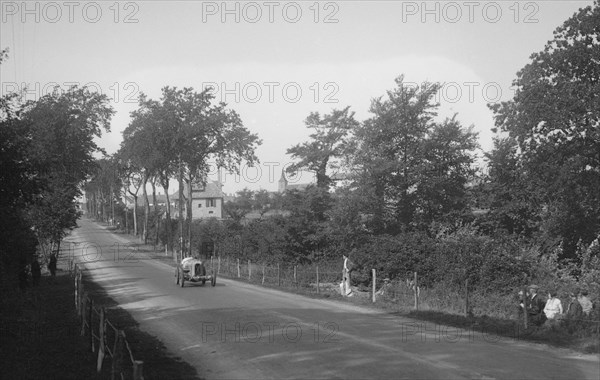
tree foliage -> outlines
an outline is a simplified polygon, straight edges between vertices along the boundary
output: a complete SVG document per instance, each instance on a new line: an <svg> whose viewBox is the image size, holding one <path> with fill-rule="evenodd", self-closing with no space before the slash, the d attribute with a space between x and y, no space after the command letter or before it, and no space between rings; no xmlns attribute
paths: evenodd
<svg viewBox="0 0 600 380"><path fill-rule="evenodd" d="M339 163L334 162L345 155L349 135L355 130L359 123L354 118L354 112L350 112L348 107L341 110L333 110L331 114L327 114L322 117L318 112L313 112L306 118L305 123L306 127L315 131L310 136L311 140L294 146L288 149L286 153L299 161L288 167L287 171L291 173L301 169L305 169L315 173L317 181L317 187L325 189L328 189L332 181L331 176L327 174L327 170L334 170L339 169Z"/></svg>
<svg viewBox="0 0 600 380"><path fill-rule="evenodd" d="M597 0L594 5L581 9L554 32L554 38L547 43L543 51L532 54L531 61L519 72L513 84L516 90L513 100L491 106L495 114L495 122L499 130L508 133L519 145L518 157L523 171L522 181L530 198L529 202L537 208L533 217L541 217L543 235L549 239L559 238L563 243L565 257L574 257L578 240L582 240L589 244L600 232L600 43L600 4Z"/></svg>
<svg viewBox="0 0 600 380"><path fill-rule="evenodd" d="M74 228L80 213L76 199L81 193L81 185L96 169L94 155L101 151L93 139L101 136L103 130L108 131L113 113L106 96L89 91L85 88L72 87L66 92L55 91L36 100L23 103L19 100L19 94L10 94L2 98L0 103L2 119L0 123L0 158L3 170L0 174L0 198L2 241L0 247L3 269L21 270L36 252L36 246L58 250L62 239L69 229ZM4 50L0 55L3 61L6 57Z"/></svg>

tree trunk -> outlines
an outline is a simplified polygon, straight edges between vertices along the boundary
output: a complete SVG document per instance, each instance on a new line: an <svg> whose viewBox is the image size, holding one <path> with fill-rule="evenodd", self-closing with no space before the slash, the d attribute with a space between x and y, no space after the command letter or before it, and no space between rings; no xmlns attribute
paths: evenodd
<svg viewBox="0 0 600 380"><path fill-rule="evenodd" d="M179 196L178 203L179 211L178 209L179 229L179 245L181 253L180 259L184 258L183 257L183 238L184 234L183 217L183 164L180 159L179 163L179 167L178 180L179 184L178 195Z"/></svg>
<svg viewBox="0 0 600 380"><path fill-rule="evenodd" d="M187 206L187 210L188 244L188 251L191 255L192 249L192 184L193 176L191 170L188 177L188 193Z"/></svg>
<svg viewBox="0 0 600 380"><path fill-rule="evenodd" d="M156 196L156 188L154 180L154 178L151 182L152 189L153 207L153 212L154 216L153 218L155 230L155 234L154 245L155 249L158 244L159 236L159 227L158 208Z"/></svg>
<svg viewBox="0 0 600 380"><path fill-rule="evenodd" d="M148 176L147 171L144 171L143 181L142 182L142 186L144 201L144 220L142 238L144 244L147 244L148 231L149 209L149 201L146 187L148 179Z"/></svg>
<svg viewBox="0 0 600 380"><path fill-rule="evenodd" d="M133 213L134 231L134 235L136 236L138 235L138 231L137 212L138 195L133 195L134 201Z"/></svg>
<svg viewBox="0 0 600 380"><path fill-rule="evenodd" d="M60 251L61 241L61 239L58 239L56 243L56 258L58 259Z"/></svg>
<svg viewBox="0 0 600 380"><path fill-rule="evenodd" d="M171 237L172 239L171 232L171 210L169 192L169 182L168 177L166 181L167 182L162 183L163 188L165 192L166 200L166 228L165 226L167 241L167 251L173 249L172 244Z"/></svg>

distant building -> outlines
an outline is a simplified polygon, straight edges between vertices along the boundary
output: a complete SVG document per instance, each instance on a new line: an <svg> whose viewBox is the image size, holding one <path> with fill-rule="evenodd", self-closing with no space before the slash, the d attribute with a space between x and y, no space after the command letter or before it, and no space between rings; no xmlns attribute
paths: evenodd
<svg viewBox="0 0 600 380"><path fill-rule="evenodd" d="M222 190L222 184L217 181L211 181L204 184L198 182L192 184L192 219L203 219L212 218L223 219L223 207L225 195ZM174 215L178 215L179 194L178 190L171 196L171 200L175 203ZM185 201L188 194L188 188L187 184L184 184L183 194ZM187 202L184 202L184 215L187 215Z"/></svg>
<svg viewBox="0 0 600 380"><path fill-rule="evenodd" d="M305 190L308 186L313 185L315 184L313 183L289 184L287 178L286 178L284 170L282 170L281 177L278 182L278 192L281 193L292 190Z"/></svg>

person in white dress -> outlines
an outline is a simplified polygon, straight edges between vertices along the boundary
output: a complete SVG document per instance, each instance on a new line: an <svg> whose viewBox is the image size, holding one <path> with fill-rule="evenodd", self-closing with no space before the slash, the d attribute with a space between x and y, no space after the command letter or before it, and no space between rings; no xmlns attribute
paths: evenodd
<svg viewBox="0 0 600 380"><path fill-rule="evenodd" d="M343 296L349 297L353 296L353 292L351 286L351 273L354 269L354 264L347 255L343 255L343 277L341 287L341 292Z"/></svg>

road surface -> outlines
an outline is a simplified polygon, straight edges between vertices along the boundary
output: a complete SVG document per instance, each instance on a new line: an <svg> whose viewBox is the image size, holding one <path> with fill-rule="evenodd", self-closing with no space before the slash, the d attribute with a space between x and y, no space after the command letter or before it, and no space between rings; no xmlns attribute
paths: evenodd
<svg viewBox="0 0 600 380"><path fill-rule="evenodd" d="M196 368L200 376L210 379L281 379L292 378L363 379L367 378L390 379L600 379L599 356L577 354L573 352L525 342L517 338L500 337L493 334L441 326L331 300L313 299L222 278L217 279L217 287L189 285L182 289L175 284L173 267L159 261L143 259L125 248L128 240L87 219L82 219L67 241L76 243L74 252L80 262L84 262L90 276L139 322L140 328L161 340L170 351Z"/></svg>

